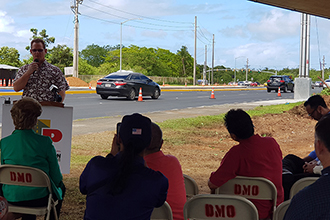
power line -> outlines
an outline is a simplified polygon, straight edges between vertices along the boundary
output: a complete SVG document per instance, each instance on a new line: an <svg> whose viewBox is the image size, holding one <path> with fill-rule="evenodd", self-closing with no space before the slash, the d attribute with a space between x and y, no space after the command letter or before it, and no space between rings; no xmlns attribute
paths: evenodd
<svg viewBox="0 0 330 220"><path fill-rule="evenodd" d="M183 22L173 21L158 19L144 16L128 12L118 9L105 5L102 4L94 1L93 0L89 0L89 1L102 6L105 7L118 11L124 13L139 17L143 18L148 19L164 22L175 23L190 24L193 24L190 22Z"/></svg>
<svg viewBox="0 0 330 220"><path fill-rule="evenodd" d="M177 30L171 29L161 29L151 28L138 26L126 24L124 25L126 26L142 29L153 30L157 31L155 30L162 31L190 31L188 30L179 30L175 29ZM86 17L91 18L97 20L98 20L114 24L120 25L120 23L118 22L116 22L95 17L83 14L80 15Z"/></svg>
<svg viewBox="0 0 330 220"><path fill-rule="evenodd" d="M139 20L135 20L135 22L137 22L148 25L159 26L165 27L178 28L189 28L189 29L192 27L184 26L178 26L166 25L156 24L145 22ZM103 11L99 9L94 8L85 4L82 6L84 6L91 9L98 11L111 16L124 19L128 19L130 18L120 16L118 15L112 14L105 11Z"/></svg>

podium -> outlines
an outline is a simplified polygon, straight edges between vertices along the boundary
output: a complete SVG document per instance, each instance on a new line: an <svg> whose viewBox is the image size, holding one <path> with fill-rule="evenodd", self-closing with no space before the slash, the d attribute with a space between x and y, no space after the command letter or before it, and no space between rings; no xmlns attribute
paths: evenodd
<svg viewBox="0 0 330 220"><path fill-rule="evenodd" d="M65 107L62 103L48 102L42 102L42 114L38 117L38 121L36 126L34 130L38 134L48 136L52 139L54 147L55 147L60 168L62 173L66 174L70 173L71 146L72 134L73 107ZM2 138L10 135L15 129L11 116L10 111L13 105L14 104L3 104L2 109L2 130L1 134Z"/></svg>

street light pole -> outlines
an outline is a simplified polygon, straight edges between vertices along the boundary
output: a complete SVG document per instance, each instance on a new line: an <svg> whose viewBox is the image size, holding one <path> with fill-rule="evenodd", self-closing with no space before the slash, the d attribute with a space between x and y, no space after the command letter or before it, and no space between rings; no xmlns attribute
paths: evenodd
<svg viewBox="0 0 330 220"><path fill-rule="evenodd" d="M235 65L234 78L234 82L236 85L236 60L239 58L245 57L243 56L238 56L240 57L236 57L235 60Z"/></svg>
<svg viewBox="0 0 330 220"><path fill-rule="evenodd" d="M122 25L127 22L133 20L143 20L140 18L131 18L133 19L129 19L125 21L120 23L120 71L122 71Z"/></svg>

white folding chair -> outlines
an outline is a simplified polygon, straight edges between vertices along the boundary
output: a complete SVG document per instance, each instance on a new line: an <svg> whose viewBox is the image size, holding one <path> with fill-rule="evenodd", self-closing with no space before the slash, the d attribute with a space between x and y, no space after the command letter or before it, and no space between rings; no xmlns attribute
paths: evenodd
<svg viewBox="0 0 330 220"><path fill-rule="evenodd" d="M199 192L198 186L194 179L191 177L185 174L183 174L185 187L186 192L186 196L188 200L189 199L195 195L197 195Z"/></svg>
<svg viewBox="0 0 330 220"><path fill-rule="evenodd" d="M41 207L25 207L10 205L9 203L8 212L25 214L38 215L46 215L47 213L46 219L49 220L50 216L51 209L53 209L55 215L55 219L58 219L55 207L57 203L57 200L55 203L52 197L52 190L50 181L48 176L46 173L39 169L31 167L15 165L0 165L0 183L7 185L15 185L29 187L42 187L47 188L49 193L47 206Z"/></svg>
<svg viewBox="0 0 330 220"><path fill-rule="evenodd" d="M283 202L276 208L276 209L274 213L273 220L283 220L283 219L288 208L290 204L291 200L287 200Z"/></svg>
<svg viewBox="0 0 330 220"><path fill-rule="evenodd" d="M290 195L290 199L301 190L307 186L312 184L320 177L305 177L301 179L300 179L294 183L292 187L291 186Z"/></svg>
<svg viewBox="0 0 330 220"><path fill-rule="evenodd" d="M257 220L259 219L257 210L253 203L247 199L240 196L230 195L201 194L193 197L188 201L184 204L184 219L186 220L190 219L209 220L216 219L251 220Z"/></svg>
<svg viewBox="0 0 330 220"><path fill-rule="evenodd" d="M215 194L223 194L236 195L241 196L248 199L267 200L273 200L273 207L272 209L273 215L276 208L277 198L277 190L274 184L269 180L265 178L259 177L252 177L238 176L228 181L224 184L215 190Z"/></svg>
<svg viewBox="0 0 330 220"><path fill-rule="evenodd" d="M162 206L158 208L154 208L150 219L153 220L173 220L173 217L172 210L169 204L165 201L165 202Z"/></svg>

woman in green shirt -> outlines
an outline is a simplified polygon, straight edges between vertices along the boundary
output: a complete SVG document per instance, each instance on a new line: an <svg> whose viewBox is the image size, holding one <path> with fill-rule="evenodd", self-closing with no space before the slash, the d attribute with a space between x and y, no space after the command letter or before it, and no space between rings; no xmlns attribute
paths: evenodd
<svg viewBox="0 0 330 220"><path fill-rule="evenodd" d="M37 119L41 114L42 108L39 102L32 98L26 97L16 102L15 102L11 110L11 114L15 128L12 134L4 138L0 141L1 155L1 164L23 165L24 166L34 167L42 170L48 175L52 184L53 195L54 199L59 201L59 203L56 207L58 216L59 216L65 190L65 187L62 181L62 177L56 155L56 151L49 136L37 135L33 129L37 123ZM44 206L48 201L48 189L27 187L22 186L2 185L3 196L11 203L14 205L32 207ZM31 215L23 215L22 220L35 220L37 216ZM16 216L12 213L7 213L14 219L22 216ZM53 219L54 215L51 215L51 219Z"/></svg>

